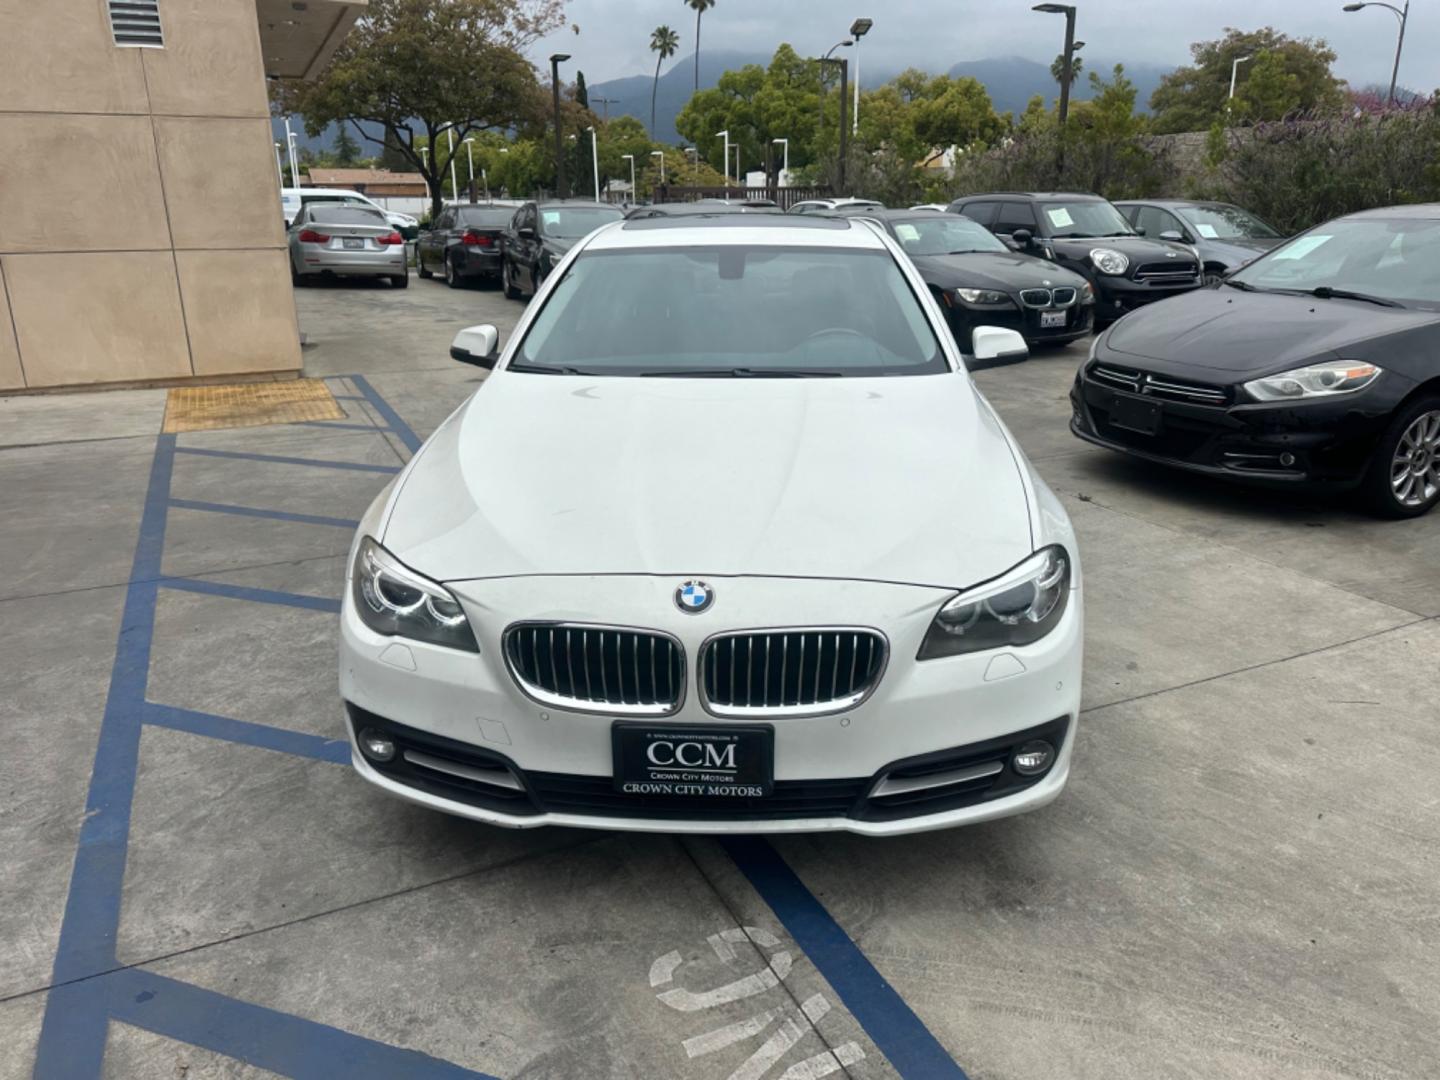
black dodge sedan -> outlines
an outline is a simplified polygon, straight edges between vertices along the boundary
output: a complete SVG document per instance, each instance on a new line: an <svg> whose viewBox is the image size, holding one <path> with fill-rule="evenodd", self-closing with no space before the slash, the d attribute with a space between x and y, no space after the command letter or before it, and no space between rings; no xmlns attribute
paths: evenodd
<svg viewBox="0 0 1440 1080"><path fill-rule="evenodd" d="M1391 517L1418 517L1440 501L1440 203L1372 210L1339 218L1300 235L1213 286L1137 312L1098 337L1072 388L1072 431L1083 439L1116 450L1207 474L1278 484L1357 490L1376 512Z"/></svg>
<svg viewBox="0 0 1440 1080"><path fill-rule="evenodd" d="M1018 252L1039 256L1087 277L1096 292L1095 325L1101 327L1142 306L1201 286L1201 266L1192 246L1139 235L1113 205L1097 195L1071 192L1008 192L965 196L949 204L948 211L965 215L990 229Z"/></svg>
<svg viewBox="0 0 1440 1080"><path fill-rule="evenodd" d="M896 210L865 213L865 217L880 223L910 258L946 312L954 337L963 352L970 353L974 327L989 324L1019 331L1029 344L1069 342L1090 333L1095 295L1086 279L1053 263L1013 251L981 225L959 215L929 211Z"/></svg>

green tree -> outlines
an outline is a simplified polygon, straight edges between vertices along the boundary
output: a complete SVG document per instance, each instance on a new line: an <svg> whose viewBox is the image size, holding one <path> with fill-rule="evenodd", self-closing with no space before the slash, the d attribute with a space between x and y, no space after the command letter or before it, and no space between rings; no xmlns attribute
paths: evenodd
<svg viewBox="0 0 1440 1080"><path fill-rule="evenodd" d="M1337 56L1323 39L1292 38L1269 27L1247 32L1228 27L1224 38L1192 44L1193 63L1165 76L1149 100L1156 132L1206 131L1216 117L1224 114L1234 60L1255 56L1256 60L1240 68L1241 87L1253 77L1262 53L1272 53L1264 98L1255 105L1267 107L1249 118L1261 120L1276 119L1295 109L1322 112L1337 111L1343 101L1343 84L1330 70ZM1295 81L1282 80L1278 76L1282 73ZM1280 113L1268 111L1285 105Z"/></svg>
<svg viewBox="0 0 1440 1080"><path fill-rule="evenodd" d="M345 126L341 125L338 129L333 150L333 155L336 165L340 167L354 167L360 156L360 148Z"/></svg>
<svg viewBox="0 0 1440 1080"><path fill-rule="evenodd" d="M371 0L326 69L315 81L286 81L277 90L282 111L304 114L307 132L315 136L330 122L349 123L362 138L394 151L427 179L434 214L440 210L442 185L453 155L435 137L450 124L455 124L455 152L463 153L463 138L475 131L510 129L545 114L547 104L524 50L561 23L563 0ZM426 162L418 152L418 138L438 150ZM383 133L375 137L362 123Z"/></svg>
<svg viewBox="0 0 1440 1080"><path fill-rule="evenodd" d="M1058 84L1062 83L1064 76L1064 66L1065 56L1063 52L1057 55L1050 68L1051 76ZM1078 55L1072 55L1070 81L1072 88L1083 69L1083 59Z"/></svg>
<svg viewBox="0 0 1440 1080"><path fill-rule="evenodd" d="M716 0L685 0L686 5L696 12L696 36L694 66L694 92L699 92L699 65L701 30L701 18L706 11L715 6Z"/></svg>
<svg viewBox="0 0 1440 1080"><path fill-rule="evenodd" d="M583 71L577 71L574 92L574 99L579 106L583 109L589 109L588 92Z"/></svg>
<svg viewBox="0 0 1440 1080"><path fill-rule="evenodd" d="M650 133L654 135L656 119L656 101L661 65L676 53L679 42L678 34L667 25L661 25L652 31L649 47L657 56L655 74L652 86L652 98L650 122Z"/></svg>
<svg viewBox="0 0 1440 1080"><path fill-rule="evenodd" d="M1301 107L1302 93L1299 76L1288 71L1281 56L1273 50L1261 50L1251 63L1245 81L1239 86L1233 103L1238 114L1252 120L1270 120L1282 118Z"/></svg>

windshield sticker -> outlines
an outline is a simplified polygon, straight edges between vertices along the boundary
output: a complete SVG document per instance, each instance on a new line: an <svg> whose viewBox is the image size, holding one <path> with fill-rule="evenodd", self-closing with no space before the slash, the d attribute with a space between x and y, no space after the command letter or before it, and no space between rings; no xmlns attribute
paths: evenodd
<svg viewBox="0 0 1440 1080"><path fill-rule="evenodd" d="M1195 226L1198 232L1202 238L1211 239L1217 238L1218 234L1214 226L1204 223L1200 223Z"/></svg>
<svg viewBox="0 0 1440 1080"><path fill-rule="evenodd" d="M1327 242L1332 239L1332 235L1319 235L1313 234L1296 240L1274 255L1273 258L1277 260L1297 260L1305 257Z"/></svg>
<svg viewBox="0 0 1440 1080"><path fill-rule="evenodd" d="M912 224L900 223L895 226L896 236L903 242L911 242L919 240L920 237L918 229Z"/></svg>
<svg viewBox="0 0 1440 1080"><path fill-rule="evenodd" d="M560 211L542 211L541 215L543 224L547 226L557 225L560 220Z"/></svg>
<svg viewBox="0 0 1440 1080"><path fill-rule="evenodd" d="M1072 226L1074 222L1068 210L1063 207L1047 209L1046 212L1054 228L1064 228Z"/></svg>

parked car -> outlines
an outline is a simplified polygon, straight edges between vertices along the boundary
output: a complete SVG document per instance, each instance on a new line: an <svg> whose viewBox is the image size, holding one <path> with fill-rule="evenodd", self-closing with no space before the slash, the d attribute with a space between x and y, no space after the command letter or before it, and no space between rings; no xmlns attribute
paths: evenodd
<svg viewBox="0 0 1440 1080"><path fill-rule="evenodd" d="M504 232L516 211L514 207L483 204L463 204L443 208L430 229L421 233L416 246L417 271L420 277L429 278L439 272L451 288L460 288L467 280L482 279L500 281Z"/></svg>
<svg viewBox="0 0 1440 1080"><path fill-rule="evenodd" d="M411 215L388 210L359 192L347 189L303 188L282 188L282 212L287 229L293 224L294 218L302 206L318 203L336 203L369 207L382 214L391 225L407 240L414 240L418 236L419 221Z"/></svg>
<svg viewBox="0 0 1440 1080"><path fill-rule="evenodd" d="M1200 287L1200 266L1194 249L1180 243L1139 236L1116 208L1099 195L1061 192L1007 192L969 195L953 201L947 209L983 224L1015 250L1044 257L1087 278L1096 292L1095 325L1101 327L1143 305Z"/></svg>
<svg viewBox="0 0 1440 1080"><path fill-rule="evenodd" d="M1336 219L1302 234L1229 276L1219 287L1201 290L1133 314L1098 338L1072 389L1072 431L1088 442L1196 472L1282 486L1358 490L1372 507L1385 516L1408 517L1426 513L1440 498L1440 203L1371 210Z"/></svg>
<svg viewBox="0 0 1440 1080"><path fill-rule="evenodd" d="M804 214L861 211L871 212L886 209L883 203L873 200L851 197L842 198L825 198L805 200L793 204L786 212L793 214Z"/></svg>
<svg viewBox="0 0 1440 1080"><path fill-rule="evenodd" d="M758 205L748 202L727 202L723 200L702 199L690 202L680 202L639 205L627 210L626 219L724 214L753 213L767 213L774 214L783 212L774 204Z"/></svg>
<svg viewBox="0 0 1440 1080"><path fill-rule="evenodd" d="M961 351L970 352L973 329L979 326L1001 326L1019 331L1029 344L1069 342L1091 333L1095 293L1086 278L1035 256L1015 252L981 225L961 216L926 209L886 211L864 215L882 226L910 258L946 314Z"/></svg>
<svg viewBox="0 0 1440 1080"><path fill-rule="evenodd" d="M408 272L405 242L399 232L378 211L362 206L317 203L302 207L289 231L288 241L292 283L302 285L317 276L351 276L386 277L396 289L408 287Z"/></svg>
<svg viewBox="0 0 1440 1080"><path fill-rule="evenodd" d="M577 241L601 225L623 218L624 214L620 208L609 204L579 201L526 202L514 214L505 232L502 256L502 280L505 296L514 299L520 298L524 291L536 292L545 278Z"/></svg>
<svg viewBox="0 0 1440 1080"><path fill-rule="evenodd" d="M459 332L451 355L491 371L480 390L447 419L366 512L353 542L341 615L340 678L355 770L373 785L430 808L494 824L709 833L836 830L885 835L958 825L1032 810L1054 799L1068 779L1082 687L1082 576L1067 514L969 378L916 269L880 230L847 219L724 215L620 221L583 237L542 286L536 313L502 352L494 325ZM978 338L1024 350L1019 334L992 328Z"/></svg>
<svg viewBox="0 0 1440 1080"><path fill-rule="evenodd" d="M1202 260L1202 277L1206 283L1212 283L1279 244L1284 239L1277 230L1250 212L1232 204L1217 202L1196 202L1177 200L1135 200L1114 203L1136 230L1145 236L1190 244L1196 248Z"/></svg>

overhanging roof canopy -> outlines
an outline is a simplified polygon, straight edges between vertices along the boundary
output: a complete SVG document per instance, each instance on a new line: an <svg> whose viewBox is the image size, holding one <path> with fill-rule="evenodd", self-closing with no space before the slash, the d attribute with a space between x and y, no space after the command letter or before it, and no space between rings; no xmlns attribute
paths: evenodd
<svg viewBox="0 0 1440 1080"><path fill-rule="evenodd" d="M256 0L264 66L267 77L284 78L314 78L326 64L369 0Z"/></svg>

